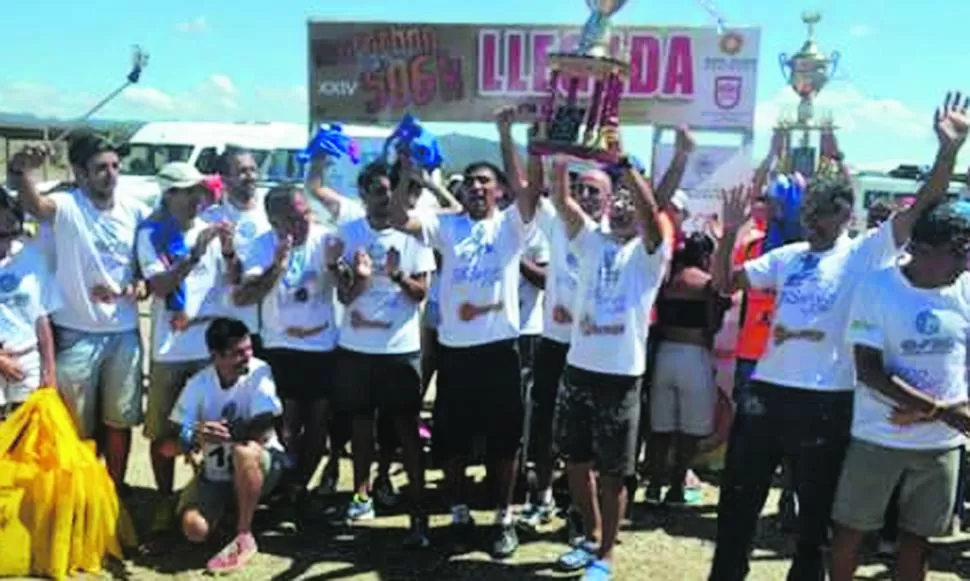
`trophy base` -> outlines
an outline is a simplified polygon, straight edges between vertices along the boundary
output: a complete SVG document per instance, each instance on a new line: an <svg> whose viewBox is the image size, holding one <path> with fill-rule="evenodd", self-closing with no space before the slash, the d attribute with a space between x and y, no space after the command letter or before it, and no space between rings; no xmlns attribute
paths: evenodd
<svg viewBox="0 0 970 581"><path fill-rule="evenodd" d="M616 163L619 159L619 152L610 150L597 148L570 142L565 142L539 139L531 141L528 146L528 154L541 156L556 155L565 155L584 160L609 164Z"/></svg>
<svg viewBox="0 0 970 581"><path fill-rule="evenodd" d="M562 75L581 78L596 77L603 77L615 71L624 76L629 74L630 66L628 62L611 57L566 53L553 53L548 56L550 65L560 71Z"/></svg>

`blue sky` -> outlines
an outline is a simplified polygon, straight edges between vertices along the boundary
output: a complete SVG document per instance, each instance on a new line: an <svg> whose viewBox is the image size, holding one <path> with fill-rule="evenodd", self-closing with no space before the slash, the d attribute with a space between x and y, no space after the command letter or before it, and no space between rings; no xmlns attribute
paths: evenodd
<svg viewBox="0 0 970 581"><path fill-rule="evenodd" d="M363 0L343 2L332 0L170 0L166 2L39 0L35 2L12 2L4 8L5 43L9 50L0 59L0 110L69 117L76 116L117 85L127 70L130 45L141 44L152 54L142 85L103 110L102 117L133 119L198 119L306 121L306 23L308 19L582 24L589 12L582 0L493 0L471 3L448 0ZM831 110L843 127L841 139L850 161L863 165L903 161L930 163L934 148L930 114L948 88L970 90L970 73L959 77L947 71L952 59L966 54L966 28L970 7L959 0L896 2L818 0L806 6L763 0L715 0L728 24L762 26L762 44L758 97L758 152L765 148L768 131L779 111L793 106L796 100L785 86L777 62L778 52L796 52L806 36L799 14L804 7L823 12L818 38L823 51L839 50L843 55L836 81L824 90L818 106ZM630 0L617 19L617 24L713 24L697 0ZM490 135L490 127L465 125L439 128ZM645 131L626 138L635 147L648 143Z"/></svg>

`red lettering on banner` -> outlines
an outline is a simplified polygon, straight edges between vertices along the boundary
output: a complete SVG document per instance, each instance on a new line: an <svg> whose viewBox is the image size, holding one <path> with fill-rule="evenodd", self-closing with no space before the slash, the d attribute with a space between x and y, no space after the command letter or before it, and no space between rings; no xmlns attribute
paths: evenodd
<svg viewBox="0 0 970 581"><path fill-rule="evenodd" d="M361 73L361 86L369 98L366 103L366 109L369 114L376 114L386 110L396 113L402 112L412 107L426 106L436 101L449 102L460 100L464 97L464 91L461 59L448 57L447 55L430 55L424 54L405 59L385 59L377 70Z"/></svg>
<svg viewBox="0 0 970 581"><path fill-rule="evenodd" d="M545 31L528 32L520 29L484 30L479 32L478 91L483 95L538 96L548 92L548 54L558 52L569 52L577 46L579 37L577 33L561 33ZM614 50L624 46L629 52L631 75L623 89L627 98L693 98L695 93L693 38L689 35L676 33L666 37L653 33L614 34L609 40ZM589 95L592 83L588 79L580 83L579 91L581 95ZM568 80L562 79L557 88L564 93L568 90Z"/></svg>

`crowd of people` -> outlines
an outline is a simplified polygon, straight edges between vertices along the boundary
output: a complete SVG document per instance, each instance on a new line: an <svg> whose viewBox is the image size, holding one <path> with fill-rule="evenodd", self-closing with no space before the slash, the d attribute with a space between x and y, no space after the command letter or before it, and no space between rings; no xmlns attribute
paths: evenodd
<svg viewBox="0 0 970 581"><path fill-rule="evenodd" d="M556 565L595 581L614 578L614 551L645 443L646 502L674 506L695 502L692 468L701 441L714 431L718 398L713 351L714 337L741 290L742 306L734 395L736 406L720 488L717 543L710 580L744 580L758 519L779 467L787 473L785 504L798 540L789 581L825 579L823 551L831 541L833 581L851 581L863 535L889 522L898 529L897 579L925 579L927 538L946 532L957 503L962 448L970 428L966 374L970 325L970 203L944 196L968 129L967 100L949 96L933 121L940 148L914 203L851 238L847 233L855 199L834 134L824 134L820 172L808 180L784 168L787 136L779 132L751 180L726 193L720 221L705 232L685 233L686 195L678 189L695 142L686 128L678 131L674 159L654 184L633 156L622 155L616 164L573 172L565 158L519 160L512 138L513 109L497 115L503 167L479 161L445 183L417 165L407 152L363 166L357 180L361 205L325 184L326 155L313 158L306 183L277 184L259 196L255 158L245 150L229 149L222 158L222 197L212 196L207 178L189 163L170 162L156 176L163 192L157 208L146 208L115 188L124 149L92 133L72 138L68 154L76 184L42 195L36 173L51 153L46 147L27 147L8 162L8 190L0 193L0 406L9 411L41 386L56 386L84 438L94 438L122 498L133 429L143 423L158 491L155 530L177 527L191 543L209 540L223 516L233 515L236 535L207 565L214 573L240 569L257 551L252 516L269 499L279 525L300 532L312 478L329 449L320 490L334 489L340 452L351 443L354 491L345 517L360 522L396 496L387 473L397 448L407 476L408 546L421 549L431 544L424 479L429 460L442 469L453 540L474 530L466 478L468 464L485 463L495 511L493 555L508 558L519 548L518 528L548 523L558 513L552 486L561 461L579 531ZM771 192L780 183L801 183L800 228L779 238L770 226L778 211ZM143 382L138 302L151 298L150 376ZM174 491L174 462L184 455L194 463L195 477L182 491ZM527 461L534 473L525 505L513 509L514 489ZM436 395L429 429L421 420L422 402L434 374ZM321 203L335 226L329 229L313 214L311 200ZM43 224L35 238L24 234L29 219ZM425 459L423 441L430 431L432 458ZM371 478L376 448L379 476ZM417 203L431 194L433 208Z"/></svg>

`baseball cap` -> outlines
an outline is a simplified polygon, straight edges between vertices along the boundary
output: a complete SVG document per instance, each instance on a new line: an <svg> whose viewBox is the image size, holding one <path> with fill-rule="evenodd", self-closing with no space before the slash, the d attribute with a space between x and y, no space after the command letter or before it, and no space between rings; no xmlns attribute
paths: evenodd
<svg viewBox="0 0 970 581"><path fill-rule="evenodd" d="M173 189L187 189L204 183L206 178L194 165L186 162L170 162L163 167L156 176L156 178L163 192Z"/></svg>

